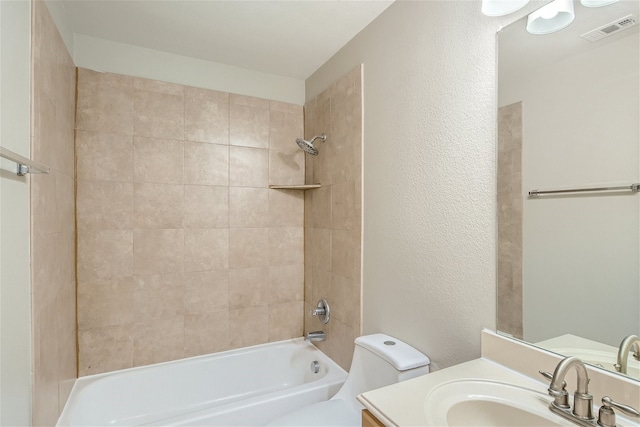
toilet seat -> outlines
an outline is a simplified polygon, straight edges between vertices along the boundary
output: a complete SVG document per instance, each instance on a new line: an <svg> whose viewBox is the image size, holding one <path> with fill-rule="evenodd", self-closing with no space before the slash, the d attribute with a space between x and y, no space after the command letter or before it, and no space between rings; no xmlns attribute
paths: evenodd
<svg viewBox="0 0 640 427"><path fill-rule="evenodd" d="M313 404L290 413L273 421L266 425L272 427L281 426L296 427L309 426L313 427L340 426L351 426L355 427L361 425L361 412L346 402L342 399L334 399Z"/></svg>

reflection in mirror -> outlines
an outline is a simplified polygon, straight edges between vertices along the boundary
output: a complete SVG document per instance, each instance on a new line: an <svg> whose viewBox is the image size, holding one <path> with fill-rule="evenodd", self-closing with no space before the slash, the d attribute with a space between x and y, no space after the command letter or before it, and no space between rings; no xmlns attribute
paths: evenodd
<svg viewBox="0 0 640 427"><path fill-rule="evenodd" d="M614 371L620 344L626 336L640 335L640 194L629 190L632 184L640 182L640 65L639 1L619 1L604 7L587 8L574 1L575 19L570 26L556 33L541 36L526 33L526 16L498 33L498 238L497 323L499 331L564 355L575 355L592 364ZM528 191L601 187L626 186L628 191L603 191L553 194L530 198ZM640 362L628 352L628 375L640 380Z"/></svg>

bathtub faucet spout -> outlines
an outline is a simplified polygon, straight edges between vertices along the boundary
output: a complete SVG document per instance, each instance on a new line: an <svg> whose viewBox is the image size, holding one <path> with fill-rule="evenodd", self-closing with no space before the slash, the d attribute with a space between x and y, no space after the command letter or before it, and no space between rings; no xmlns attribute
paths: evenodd
<svg viewBox="0 0 640 427"><path fill-rule="evenodd" d="M306 332L305 335L305 341L322 341L326 340L326 333L323 331L315 331L311 332Z"/></svg>

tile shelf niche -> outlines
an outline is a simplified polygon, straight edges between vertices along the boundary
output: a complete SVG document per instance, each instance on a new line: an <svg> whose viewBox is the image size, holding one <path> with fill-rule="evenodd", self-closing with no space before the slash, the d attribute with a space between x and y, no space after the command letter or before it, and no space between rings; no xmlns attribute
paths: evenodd
<svg viewBox="0 0 640 427"><path fill-rule="evenodd" d="M321 184L317 183L319 184L296 185L269 185L270 190L271 189L277 189L296 190L306 190L320 188Z"/></svg>

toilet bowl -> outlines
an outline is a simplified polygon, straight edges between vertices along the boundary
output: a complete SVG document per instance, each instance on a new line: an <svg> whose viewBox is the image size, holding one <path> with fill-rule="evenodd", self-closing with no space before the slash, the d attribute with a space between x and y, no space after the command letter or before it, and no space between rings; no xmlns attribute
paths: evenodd
<svg viewBox="0 0 640 427"><path fill-rule="evenodd" d="M299 409L275 420L266 425L271 426L361 426L361 412L364 408L356 399L358 394L429 373L429 358L414 348L399 340L384 334L373 334L356 338L352 362L347 379L341 388L330 400L313 404Z"/></svg>

